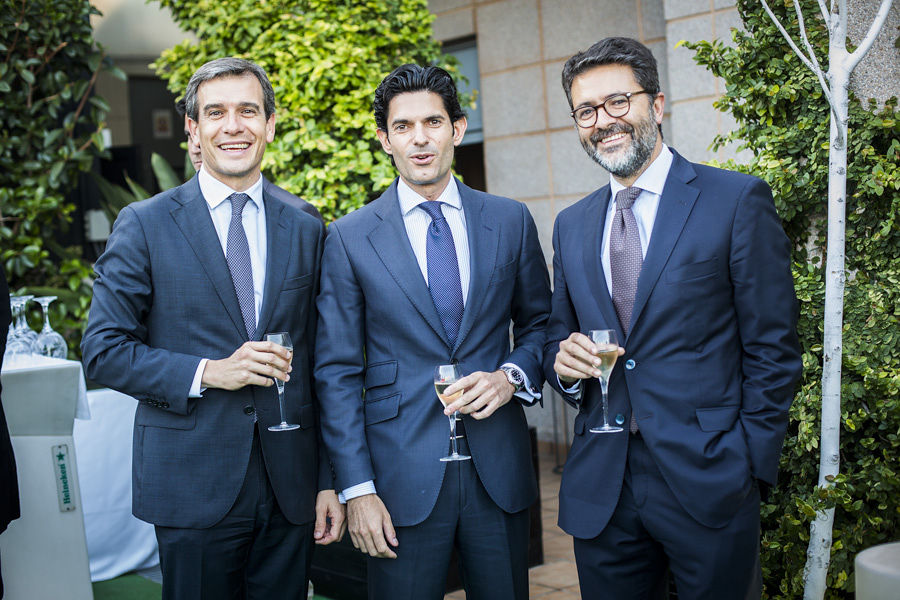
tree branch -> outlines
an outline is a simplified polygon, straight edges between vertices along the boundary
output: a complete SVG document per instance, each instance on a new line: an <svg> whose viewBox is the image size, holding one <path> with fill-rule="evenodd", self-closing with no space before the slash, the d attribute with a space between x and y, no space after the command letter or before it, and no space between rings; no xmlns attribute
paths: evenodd
<svg viewBox="0 0 900 600"><path fill-rule="evenodd" d="M881 30L888 16L893 0L882 0L881 5L876 14L875 18L866 35L855 51L847 58L847 67L848 71L852 71L863 57L870 49Z"/></svg>
<svg viewBox="0 0 900 600"><path fill-rule="evenodd" d="M798 16L800 37L809 55L811 61L815 66L814 72L817 74L822 73L822 68L810 43L806 32L805 21L801 8L799 0L793 0L794 5ZM825 85L821 77L820 76L820 83L824 89Z"/></svg>
<svg viewBox="0 0 900 600"><path fill-rule="evenodd" d="M831 21L831 13L827 5L826 7L825 0L817 0L818 4L824 20L826 27L830 29Z"/></svg>
<svg viewBox="0 0 900 600"><path fill-rule="evenodd" d="M818 64L813 53L813 60L816 60L815 64L809 60L797 46L770 8L765 0L760 0L764 9L788 43L790 47L807 68L809 68L818 78L824 94L831 107L832 104L832 97L826 80L824 74Z"/></svg>

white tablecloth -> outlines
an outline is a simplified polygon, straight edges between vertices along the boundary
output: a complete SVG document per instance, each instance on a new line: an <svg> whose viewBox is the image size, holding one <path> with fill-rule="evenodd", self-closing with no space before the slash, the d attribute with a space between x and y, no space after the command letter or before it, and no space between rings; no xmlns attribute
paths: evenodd
<svg viewBox="0 0 900 600"><path fill-rule="evenodd" d="M72 364L72 361L37 355L20 356L14 362L3 361L3 372L24 372L64 365ZM91 419L91 414L87 398L86 384L83 374L78 380L77 396L74 419Z"/></svg>
<svg viewBox="0 0 900 600"><path fill-rule="evenodd" d="M87 391L87 399L92 417L89 421L75 421L73 436L80 479L86 538L92 581L103 581L137 569L153 567L159 563L156 539L153 526L132 516L131 474L132 470L132 430L137 402L130 397L108 389Z"/></svg>

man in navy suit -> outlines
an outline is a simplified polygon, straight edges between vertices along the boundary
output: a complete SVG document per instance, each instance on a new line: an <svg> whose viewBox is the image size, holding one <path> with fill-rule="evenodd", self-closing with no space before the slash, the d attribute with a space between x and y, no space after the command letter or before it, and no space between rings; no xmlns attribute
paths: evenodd
<svg viewBox="0 0 900 600"><path fill-rule="evenodd" d="M739 599L760 597L759 534L759 493L774 485L794 387L802 369L796 334L796 303L790 267L790 246L777 217L769 187L758 178L691 163L663 144L660 126L665 108L654 57L646 47L631 38L607 38L569 59L561 77L580 139L589 156L611 173L611 182L559 214L554 229L554 292L543 367L548 378L578 410L573 443L565 467L560 491L559 526L572 535L583 599L637 599L661 597L667 565L674 575L680 599ZM597 350L586 334L593 329L615 329L622 348L609 383L609 420L620 432L590 433L602 421Z"/></svg>
<svg viewBox="0 0 900 600"><path fill-rule="evenodd" d="M82 346L88 377L136 398L133 474L133 514L155 525L159 544L164 598L305 598L313 540L323 544L341 538L344 512L334 491L330 465L319 441L318 408L311 380L316 317L314 302L323 242L323 224L267 192L259 168L266 146L275 136L274 92L262 68L248 61L226 57L204 64L191 78L185 96L191 136L202 147L203 166L186 184L122 209L104 253L95 265L97 275L89 322ZM285 382L285 418L300 427L291 431L268 431L268 426L281 422L273 377ZM269 331L291 333L293 351L260 339Z"/></svg>
<svg viewBox="0 0 900 600"><path fill-rule="evenodd" d="M376 91L373 105L379 140L401 176L378 199L333 223L326 238L321 282L315 379L322 406L323 435L333 461L337 486L347 500L349 530L354 545L367 555L370 599L429 600L442 598L451 551L458 549L468 599L527 599L528 509L538 492L530 461L529 438L522 405L539 399L542 380L540 361L549 306L549 279L531 215L522 203L472 190L450 175L454 149L462 140L467 125L452 78L442 68L402 65L384 79ZM465 376L445 394L462 396L442 410L432 381L435 366L455 362ZM463 416L456 429L461 452L472 460L441 462L450 449L448 416L458 409Z"/></svg>

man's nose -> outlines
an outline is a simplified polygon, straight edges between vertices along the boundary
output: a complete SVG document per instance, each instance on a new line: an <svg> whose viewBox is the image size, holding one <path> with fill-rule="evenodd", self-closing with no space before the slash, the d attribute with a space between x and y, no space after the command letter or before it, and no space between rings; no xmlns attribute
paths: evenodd
<svg viewBox="0 0 900 600"><path fill-rule="evenodd" d="M235 133L242 130L243 124L237 112L233 111L228 111L225 117L225 121L223 125L223 130L227 133Z"/></svg>

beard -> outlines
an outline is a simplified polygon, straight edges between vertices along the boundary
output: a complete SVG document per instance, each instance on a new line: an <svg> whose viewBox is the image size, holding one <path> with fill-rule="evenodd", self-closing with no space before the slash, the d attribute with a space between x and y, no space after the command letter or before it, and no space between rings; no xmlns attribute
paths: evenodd
<svg viewBox="0 0 900 600"><path fill-rule="evenodd" d="M646 118L640 120L637 124L637 128L625 123L616 123L605 129L596 131L587 139L581 138L582 146L592 159L613 175L622 178L628 178L641 170L646 165L650 158L657 141L658 126L649 113ZM632 142L624 151L618 150L612 153L608 154L597 148L597 144L603 139L617 133L624 133L632 135Z"/></svg>

